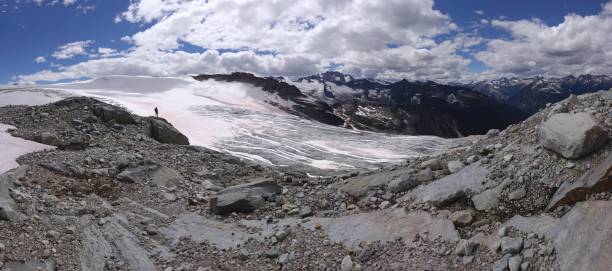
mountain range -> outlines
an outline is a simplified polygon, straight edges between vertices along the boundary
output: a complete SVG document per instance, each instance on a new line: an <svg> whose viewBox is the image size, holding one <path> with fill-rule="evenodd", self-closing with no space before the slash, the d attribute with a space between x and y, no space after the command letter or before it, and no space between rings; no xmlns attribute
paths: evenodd
<svg viewBox="0 0 612 271"><path fill-rule="evenodd" d="M530 114L534 113L549 103L555 103L568 97L572 94L577 95L604 90L612 89L612 76L602 75L594 75L587 74L576 76L570 75L565 77L557 78L534 77L521 79L519 78L502 78L495 80L480 81L461 85L491 97L498 101L520 109Z"/></svg>
<svg viewBox="0 0 612 271"><path fill-rule="evenodd" d="M356 79L351 76L336 72L327 72L322 74L301 78L293 81L281 78L261 77L246 73L203 75L194 76L196 80L211 80L246 83L261 87L265 91L275 93L282 98L290 101L294 104L291 108L281 107L284 111L323 123L362 130L391 133L417 135L434 135L444 137L459 137L474 134L484 134L490 129L502 129L527 117L524 112L499 102L480 93L461 86L444 85L433 82L410 82L406 80L390 82L367 79Z"/></svg>
<svg viewBox="0 0 612 271"><path fill-rule="evenodd" d="M577 95L612 88L612 77L604 75L592 75L568 76L560 78L504 78L460 84L442 84L431 81L413 81L403 80L394 82L356 77L333 71L323 73L291 80L277 77L260 77L247 73L200 75L193 77L199 81L212 79L220 81L247 83L260 87L265 91L275 93L281 97L294 103L292 107L278 107L293 114L327 124L362 130L391 133L418 135L434 135L444 137L459 137L475 134L484 134L490 129L501 129L525 119L550 103L554 103L569 97L572 93Z"/></svg>

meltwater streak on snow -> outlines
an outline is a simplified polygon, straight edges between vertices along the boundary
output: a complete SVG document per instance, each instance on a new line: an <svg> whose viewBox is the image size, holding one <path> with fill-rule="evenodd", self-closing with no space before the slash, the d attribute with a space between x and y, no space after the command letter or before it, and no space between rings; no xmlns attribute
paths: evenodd
<svg viewBox="0 0 612 271"><path fill-rule="evenodd" d="M43 87L57 94L59 89L74 95L92 96L111 103L124 106L136 114L145 116L153 114L153 109L157 106L160 110L160 116L165 118L188 137L193 145L199 145L226 152L235 156L265 164L282 166L297 170L303 170L315 175L319 175L363 169L373 169L385 164L400 163L407 158L427 154L432 154L457 145L458 141L426 136L403 136L357 131L323 124L303 119L286 113L267 103L271 101L289 107L292 103L248 84L210 81L199 82L189 78L170 78L110 76L93 80L69 84L61 84ZM0 101L3 94L0 90Z"/></svg>
<svg viewBox="0 0 612 271"><path fill-rule="evenodd" d="M32 152L41 151L47 149L52 149L53 147L26 140L20 138L12 137L7 131L7 130L15 127L8 125L0 124L0 174L1 174L11 169L19 166L16 160L19 156Z"/></svg>

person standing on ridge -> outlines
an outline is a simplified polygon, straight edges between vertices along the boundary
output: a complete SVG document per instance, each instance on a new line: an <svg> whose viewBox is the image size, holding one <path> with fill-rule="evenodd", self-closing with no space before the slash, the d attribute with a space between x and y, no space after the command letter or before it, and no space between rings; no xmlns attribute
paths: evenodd
<svg viewBox="0 0 612 271"><path fill-rule="evenodd" d="M157 107L155 107L154 112L155 110L156 117L159 118L159 112Z"/></svg>

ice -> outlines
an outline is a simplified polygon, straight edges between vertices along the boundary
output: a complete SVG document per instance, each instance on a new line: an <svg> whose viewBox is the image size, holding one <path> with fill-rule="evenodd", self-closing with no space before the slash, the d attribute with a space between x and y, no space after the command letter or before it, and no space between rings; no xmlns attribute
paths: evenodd
<svg viewBox="0 0 612 271"><path fill-rule="evenodd" d="M0 89L0 106L15 105L41 105L53 102L61 99L67 95L61 92L45 91L28 89L18 88L13 87L8 89Z"/></svg>
<svg viewBox="0 0 612 271"><path fill-rule="evenodd" d="M270 104L270 102L291 108L293 103L249 84L221 82L211 80L200 82L188 77L165 78L153 77L110 76L92 80L67 84L40 86L26 90L0 90L0 101L8 101L12 103L38 104L57 100L68 95L81 95L94 97L110 103L120 105L141 116L151 116L155 107L159 108L161 117L165 118L186 135L192 144L207 147L264 165L272 165L305 171L312 175L322 175L366 169L375 169L387 164L403 163L407 158L436 153L461 144L461 140L451 140L428 136L403 136L352 130L311 121L287 113Z"/></svg>
<svg viewBox="0 0 612 271"><path fill-rule="evenodd" d="M15 127L8 125L0 124L0 174L1 174L11 169L19 166L16 160L19 156L32 152L40 151L48 149L52 149L53 147L26 140L19 138L13 137L6 131L9 129L14 129Z"/></svg>

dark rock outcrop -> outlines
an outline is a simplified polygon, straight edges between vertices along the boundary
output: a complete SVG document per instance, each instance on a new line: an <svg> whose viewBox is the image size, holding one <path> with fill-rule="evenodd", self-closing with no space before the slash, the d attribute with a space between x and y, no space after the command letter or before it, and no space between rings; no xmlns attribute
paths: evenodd
<svg viewBox="0 0 612 271"><path fill-rule="evenodd" d="M93 106L92 110L95 116L96 116L105 122L110 122L112 121L118 124L134 124L135 121L132 115L126 110L119 107L103 104L98 104Z"/></svg>
<svg viewBox="0 0 612 271"><path fill-rule="evenodd" d="M162 119L158 118L149 118L150 132L150 136L156 140L162 143L181 145L189 145L189 141L188 138L166 121Z"/></svg>
<svg viewBox="0 0 612 271"><path fill-rule="evenodd" d="M219 192L215 197L211 198L210 205L211 212L222 215L234 212L251 212L260 207L264 204L266 200L271 200L282 191L282 187L272 180L266 179L259 179L245 184L229 187Z"/></svg>

